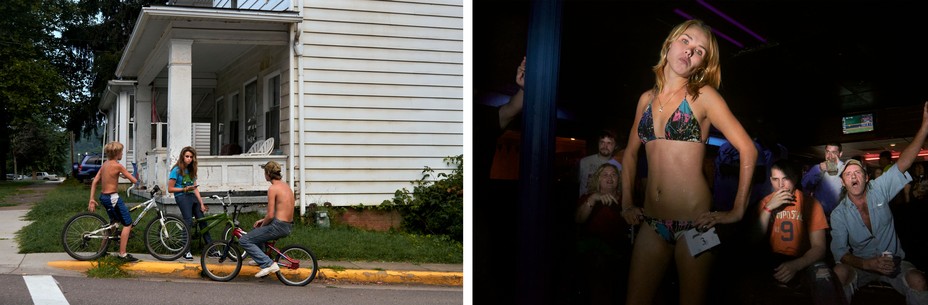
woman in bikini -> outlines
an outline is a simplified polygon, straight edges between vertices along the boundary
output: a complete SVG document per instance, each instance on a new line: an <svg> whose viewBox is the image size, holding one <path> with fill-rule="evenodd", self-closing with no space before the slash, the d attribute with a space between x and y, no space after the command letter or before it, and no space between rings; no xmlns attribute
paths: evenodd
<svg viewBox="0 0 928 305"><path fill-rule="evenodd" d="M757 152L752 141L717 90L721 81L717 41L708 26L699 20L690 20L675 26L663 43L659 62L652 68L656 75L656 86L640 95L623 162L622 216L630 224L643 224L635 239L629 272L627 304L651 304L663 276L672 260L677 266L680 290L680 304L703 304L706 300L712 254L708 250L693 257L690 253L682 234L689 229L704 231L719 223L734 223L740 221L746 208ZM712 198L707 180L703 174L703 163L709 131L714 125L740 153L740 176L733 209L729 211L710 212ZM648 172L643 205L637 208L633 201L638 154L641 145L645 148Z"/></svg>

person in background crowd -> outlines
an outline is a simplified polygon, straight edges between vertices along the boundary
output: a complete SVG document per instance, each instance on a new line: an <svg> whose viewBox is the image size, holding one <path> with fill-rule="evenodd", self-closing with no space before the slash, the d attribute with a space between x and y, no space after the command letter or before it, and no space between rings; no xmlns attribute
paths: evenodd
<svg viewBox="0 0 928 305"><path fill-rule="evenodd" d="M809 291L813 298L815 304L846 304L845 297L829 265L824 262L827 247L826 232L829 227L822 206L815 199L795 187L801 176L798 168L786 159L773 163L769 179L773 192L759 202L759 228L768 241L770 250L768 258L762 265L761 280L772 279L779 284L791 287L803 287ZM774 284L760 287L769 291L775 289Z"/></svg>
<svg viewBox="0 0 928 305"><path fill-rule="evenodd" d="M474 109L475 149L477 167L475 170L476 176L480 181L489 180L496 148L497 139L522 111L524 98L525 74L526 60L525 57L517 68L515 77L515 81L518 86L516 93L512 95L507 103L498 107L477 107Z"/></svg>
<svg viewBox="0 0 928 305"><path fill-rule="evenodd" d="M918 162L913 165L913 180L911 184L910 193L910 201L921 202L925 201L928 196L928 178L926 175L924 167L924 163Z"/></svg>
<svg viewBox="0 0 928 305"><path fill-rule="evenodd" d="M884 171L884 173L893 165L892 158L892 152L890 151L882 151L879 155L878 163L880 168Z"/></svg>
<svg viewBox="0 0 928 305"><path fill-rule="evenodd" d="M919 270L911 263L905 260L906 254L896 232L893 216L890 209L890 200L898 194L912 178L906 171L912 165L928 134L928 101L923 105L923 118L917 133L901 154L896 163L886 170L879 179L870 180L862 163L853 159L848 161L840 172L843 184L841 201L831 215L832 236L831 251L837 264L834 269L843 287L848 300L852 302L852 297L858 288L874 281L883 281L891 284L894 289L905 296L907 304L928 304L928 284L923 272Z"/></svg>
<svg viewBox="0 0 928 305"><path fill-rule="evenodd" d="M586 194L589 188L588 184L592 175L597 171L600 166L605 163L610 163L616 166L620 173L622 169L620 163L614 160L614 156L616 145L616 136L612 131L606 130L602 130L597 137L598 143L598 148L597 153L589 155L581 159L579 163L578 178L579 183L580 195ZM621 190L621 181L619 181L619 190Z"/></svg>
<svg viewBox="0 0 928 305"><path fill-rule="evenodd" d="M578 226L577 233L577 242L578 260L583 265L580 286L581 295L589 297L590 304L612 304L621 303L624 289L624 279L616 279L616 274L627 274L631 242L626 234L628 227L621 215L619 183L619 170L613 163L602 163L591 176L588 191L578 199L575 215L575 221Z"/></svg>
<svg viewBox="0 0 928 305"><path fill-rule="evenodd" d="M812 166L802 179L801 184L804 193L813 195L822 206L827 218L833 209L837 206L839 199L842 185L840 176L837 174L837 170L845 165L841 158L843 153L841 143L834 143L826 143L825 148L825 160L816 166Z"/></svg>
<svg viewBox="0 0 928 305"><path fill-rule="evenodd" d="M891 151L882 151L879 155L878 163L884 174L893 164ZM896 196L891 200L891 204L895 206L899 205L901 203L908 203L910 194L910 184L907 184L901 193Z"/></svg>

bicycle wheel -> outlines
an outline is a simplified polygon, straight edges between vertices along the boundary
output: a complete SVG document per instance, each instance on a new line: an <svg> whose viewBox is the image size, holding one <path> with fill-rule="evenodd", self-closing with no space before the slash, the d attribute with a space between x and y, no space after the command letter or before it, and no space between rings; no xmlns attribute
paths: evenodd
<svg viewBox="0 0 928 305"><path fill-rule="evenodd" d="M204 253L201 257L201 268L206 276L215 281L229 281L238 275L242 267L241 255L235 246L230 246L227 241L214 241L205 248Z"/></svg>
<svg viewBox="0 0 928 305"><path fill-rule="evenodd" d="M232 226L227 224L224 229L223 231L223 235L222 239L225 240L230 240L232 236L233 228Z"/></svg>
<svg viewBox="0 0 928 305"><path fill-rule="evenodd" d="M227 241L232 239L234 237L233 234L234 227L230 225L226 225L223 231L223 234L222 239ZM243 255L246 253L239 243L235 243L234 246L238 252L239 253Z"/></svg>
<svg viewBox="0 0 928 305"><path fill-rule="evenodd" d="M110 238L110 234L109 230L100 230L109 224L103 217L97 214L88 212L83 212L72 217L66 222L61 235L62 244L65 250L72 258L83 261L88 260L93 260L103 256L106 252Z"/></svg>
<svg viewBox="0 0 928 305"><path fill-rule="evenodd" d="M279 253L274 261L280 265L280 271L276 274L279 280L285 284L291 286L304 286L310 283L315 277L318 270L317 261L313 252L307 248L297 245L291 245L283 248L280 255Z"/></svg>
<svg viewBox="0 0 928 305"><path fill-rule="evenodd" d="M159 218L153 219L148 225L145 231L145 241L146 247L149 253L156 258L163 261L170 261L175 260L187 252L190 245L190 237L188 228L186 224L180 217L169 214L165 214L163 220Z"/></svg>

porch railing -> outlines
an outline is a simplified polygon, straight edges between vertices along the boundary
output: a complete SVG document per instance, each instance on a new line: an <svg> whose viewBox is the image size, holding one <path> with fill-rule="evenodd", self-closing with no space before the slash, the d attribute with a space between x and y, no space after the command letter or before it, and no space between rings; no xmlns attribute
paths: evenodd
<svg viewBox="0 0 928 305"><path fill-rule="evenodd" d="M273 11L287 11L291 9L291 0L172 0L167 2L167 5L202 7L225 8L254 10Z"/></svg>
<svg viewBox="0 0 928 305"><path fill-rule="evenodd" d="M198 159L198 181L200 193L213 192L223 192L230 190L249 192L261 192L266 191L269 185L264 176L264 170L260 167L268 161L277 161L283 169L282 175L286 177L286 168L287 155L269 155L255 156L241 155L219 156L209 156L199 155ZM146 187L152 187L156 184L165 189L170 171L173 166L165 148L156 148L147 154L146 162L139 166Z"/></svg>

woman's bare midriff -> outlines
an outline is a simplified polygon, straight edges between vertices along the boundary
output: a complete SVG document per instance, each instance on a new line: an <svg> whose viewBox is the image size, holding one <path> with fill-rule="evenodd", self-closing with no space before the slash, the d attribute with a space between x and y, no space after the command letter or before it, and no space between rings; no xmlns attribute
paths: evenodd
<svg viewBox="0 0 928 305"><path fill-rule="evenodd" d="M701 143L665 140L656 140L647 143L645 147L648 163L648 172L644 207L646 215L664 220L693 220L702 213L709 211L712 197L707 181L703 173L703 167L706 145Z"/></svg>

